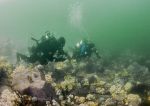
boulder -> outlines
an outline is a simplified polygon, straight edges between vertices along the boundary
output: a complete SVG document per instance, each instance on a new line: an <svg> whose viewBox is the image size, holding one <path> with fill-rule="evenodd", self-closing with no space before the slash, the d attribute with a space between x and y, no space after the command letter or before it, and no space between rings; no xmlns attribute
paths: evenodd
<svg viewBox="0 0 150 106"><path fill-rule="evenodd" d="M16 68L12 75L12 83L13 89L17 91L23 95L28 95L32 97L36 97L39 100L43 102L44 100L44 102L54 99L56 99L56 96L54 88L52 87L50 83L47 83L43 77L42 72L41 72L35 68L27 68L23 66L20 66Z"/></svg>
<svg viewBox="0 0 150 106"><path fill-rule="evenodd" d="M21 101L18 95L14 92L9 89L4 89L1 94L0 97L0 106L20 106Z"/></svg>
<svg viewBox="0 0 150 106"><path fill-rule="evenodd" d="M141 102L141 97L140 99L139 95L133 94L129 94L127 97L127 105L132 106L140 106Z"/></svg>

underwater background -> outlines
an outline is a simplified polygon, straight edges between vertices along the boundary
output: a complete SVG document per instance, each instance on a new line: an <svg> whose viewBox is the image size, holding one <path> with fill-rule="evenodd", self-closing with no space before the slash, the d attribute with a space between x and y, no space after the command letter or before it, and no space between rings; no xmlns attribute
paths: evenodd
<svg viewBox="0 0 150 106"><path fill-rule="evenodd" d="M150 106L150 27L150 0L0 0L0 106ZM50 35L54 35L54 37L48 36L50 30Z"/></svg>
<svg viewBox="0 0 150 106"><path fill-rule="evenodd" d="M32 0L26 0L22 1L16 0L0 0L0 40L1 48L6 48L4 47L10 44L9 49L13 49L12 51L17 52L15 51L27 52L27 47L32 44L30 38L32 36L38 39L48 30L55 34L57 36L64 36L66 39L66 49L72 47L80 40L84 38L92 40L96 45L100 52L101 53L112 55L117 55L125 50L129 50L136 53L140 53L145 55L150 53L149 44L150 46L149 38L150 40L150 7L149 9L150 4L150 0L88 0L36 0L38 1ZM7 55L13 55L8 53L0 53ZM7 51L6 49L2 51Z"/></svg>

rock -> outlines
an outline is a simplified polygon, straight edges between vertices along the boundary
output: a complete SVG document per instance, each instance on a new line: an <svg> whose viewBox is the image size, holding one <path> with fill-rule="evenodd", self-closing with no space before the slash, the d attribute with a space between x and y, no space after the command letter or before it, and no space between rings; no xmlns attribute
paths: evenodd
<svg viewBox="0 0 150 106"><path fill-rule="evenodd" d="M102 105L99 106L103 105L102 106L104 105L106 100L111 97L109 96L111 95L99 95L98 99L98 103Z"/></svg>
<svg viewBox="0 0 150 106"><path fill-rule="evenodd" d="M74 100L73 102L74 96L70 94L70 95L67 96L67 100L66 100L68 105L70 105L74 104Z"/></svg>
<svg viewBox="0 0 150 106"><path fill-rule="evenodd" d="M56 79L55 80L59 81L58 82L62 81L66 74L67 73L71 73L72 71L72 66L69 60L67 60L63 62L58 62L54 63L53 68L54 66L54 70L52 70L52 77Z"/></svg>
<svg viewBox="0 0 150 106"><path fill-rule="evenodd" d="M87 64L84 62L79 62L78 64L78 68L81 70L83 70L86 66Z"/></svg>
<svg viewBox="0 0 150 106"><path fill-rule="evenodd" d="M98 83L97 82L99 79L97 75L93 75L88 78L90 84L94 83Z"/></svg>
<svg viewBox="0 0 150 106"><path fill-rule="evenodd" d="M85 97L81 97L75 96L75 98L74 98L76 103L77 103L81 104L85 102L86 98Z"/></svg>
<svg viewBox="0 0 150 106"><path fill-rule="evenodd" d="M104 81L100 81L97 83L101 86L103 86L107 83Z"/></svg>
<svg viewBox="0 0 150 106"><path fill-rule="evenodd" d="M110 90L109 90L113 99L119 102L121 102L125 99L127 94L125 90L123 89L121 88L123 88L122 85L118 84L111 86Z"/></svg>
<svg viewBox="0 0 150 106"><path fill-rule="evenodd" d="M14 70L14 71L11 76L12 76L12 85L14 90L18 91L23 95L28 95L32 97L37 97L38 100L45 104L45 102L48 98L48 100L56 99L56 96L54 88L50 85L52 84L46 82L42 77L44 75L40 75L42 74L40 71L33 68L34 69L30 68L32 69L28 68L23 67L25 66L20 66L18 67Z"/></svg>
<svg viewBox="0 0 150 106"><path fill-rule="evenodd" d="M120 93L120 92L122 89L122 85L120 84L115 84L117 85L113 85L109 88L111 89L109 90L111 94L114 93Z"/></svg>
<svg viewBox="0 0 150 106"><path fill-rule="evenodd" d="M71 62L70 64L69 60L66 60L62 62L58 62L54 63L54 69L61 71L65 71L69 69L71 66Z"/></svg>
<svg viewBox="0 0 150 106"><path fill-rule="evenodd" d="M88 106L85 104L81 104L78 106Z"/></svg>
<svg viewBox="0 0 150 106"><path fill-rule="evenodd" d="M7 71L9 73L11 73L13 68L11 64L3 57L0 57L0 69Z"/></svg>
<svg viewBox="0 0 150 106"><path fill-rule="evenodd" d="M0 69L0 87L7 85L9 81L8 80L8 75L7 71L3 70L5 69ZM0 92L1 92L1 91L0 90Z"/></svg>
<svg viewBox="0 0 150 106"><path fill-rule="evenodd" d="M0 88L3 86L9 85L9 75L12 71L12 65L9 64L5 58L1 57L0 58ZM1 89L0 92L1 94Z"/></svg>
<svg viewBox="0 0 150 106"><path fill-rule="evenodd" d="M65 62L57 62L56 64L55 62L54 68L58 70L64 70L67 66L67 65L63 63Z"/></svg>
<svg viewBox="0 0 150 106"><path fill-rule="evenodd" d="M150 97L149 95L148 100L150 103Z"/></svg>
<svg viewBox="0 0 150 106"><path fill-rule="evenodd" d="M125 91L129 92L132 88L133 87L132 83L128 82L124 85L124 87Z"/></svg>
<svg viewBox="0 0 150 106"><path fill-rule="evenodd" d="M119 74L118 72L119 76L124 78L129 76L129 72L128 71L124 69L124 70L119 72Z"/></svg>
<svg viewBox="0 0 150 106"><path fill-rule="evenodd" d="M0 106L20 106L21 101L17 94L8 89L7 89L3 90L3 91L0 96Z"/></svg>
<svg viewBox="0 0 150 106"><path fill-rule="evenodd" d="M89 101L85 103L85 106L98 106L98 103L91 101Z"/></svg>
<svg viewBox="0 0 150 106"><path fill-rule="evenodd" d="M100 87L97 87L96 89L96 93L100 94L104 94L105 93L105 89Z"/></svg>
<svg viewBox="0 0 150 106"><path fill-rule="evenodd" d="M86 99L90 101L91 100L95 100L95 96L91 94L88 94L86 97Z"/></svg>
<svg viewBox="0 0 150 106"><path fill-rule="evenodd" d="M141 97L140 99L139 95L133 94L129 94L128 96L127 94L127 99L126 104L130 106L140 106L141 102Z"/></svg>
<svg viewBox="0 0 150 106"><path fill-rule="evenodd" d="M133 80L134 81L138 81L146 83L144 84L149 84L150 82L149 78L150 80L150 72L148 68L148 67L143 66L139 64L136 62L132 63L134 64L129 65L129 67L127 69L132 76Z"/></svg>
<svg viewBox="0 0 150 106"><path fill-rule="evenodd" d="M34 68L36 68L40 71L43 71L44 70L44 66L42 65L38 65Z"/></svg>
<svg viewBox="0 0 150 106"><path fill-rule="evenodd" d="M38 101L37 97L32 97L32 101L34 102Z"/></svg>
<svg viewBox="0 0 150 106"><path fill-rule="evenodd" d="M79 103L84 103L85 101L85 97L80 97L79 99Z"/></svg>
<svg viewBox="0 0 150 106"><path fill-rule="evenodd" d="M71 64L73 67L74 68L78 67L77 66L77 61L75 59L71 59Z"/></svg>
<svg viewBox="0 0 150 106"><path fill-rule="evenodd" d="M52 73L49 73L45 74L45 79L47 83L52 83L53 81L51 74Z"/></svg>
<svg viewBox="0 0 150 106"><path fill-rule="evenodd" d="M72 94L82 96L86 96L89 92L89 87L87 86L82 86L84 87L79 87L73 90L72 93Z"/></svg>
<svg viewBox="0 0 150 106"><path fill-rule="evenodd" d="M46 101L46 106L52 106L50 102L51 101Z"/></svg>
<svg viewBox="0 0 150 106"><path fill-rule="evenodd" d="M52 106L60 106L58 102L57 101L53 99L52 102Z"/></svg>
<svg viewBox="0 0 150 106"><path fill-rule="evenodd" d="M72 90L75 86L75 77L70 76L72 75L67 75L67 77L66 75L64 79L66 79L60 83L61 88L65 90L67 89L68 91Z"/></svg>
<svg viewBox="0 0 150 106"><path fill-rule="evenodd" d="M114 85L112 85L109 91L111 92L109 93L114 93L116 90L116 86Z"/></svg>
<svg viewBox="0 0 150 106"><path fill-rule="evenodd" d="M104 105L105 104L104 106L117 106L117 102L111 98L109 98L105 101Z"/></svg>
<svg viewBox="0 0 150 106"><path fill-rule="evenodd" d="M82 83L83 86L89 86L89 80L86 78L84 78L81 83Z"/></svg>
<svg viewBox="0 0 150 106"><path fill-rule="evenodd" d="M36 85L36 83L45 84L44 83L44 82L41 76L42 76L40 72L37 70L26 68L24 66L20 66L16 68L11 75L12 79L12 85L14 89L19 91L23 91L33 85L35 85L38 86L38 84ZM39 88L41 87L37 87Z"/></svg>
<svg viewBox="0 0 150 106"><path fill-rule="evenodd" d="M112 96L113 99L119 102L124 102L122 101L126 98L127 94L124 90L122 90L118 93L113 93Z"/></svg>

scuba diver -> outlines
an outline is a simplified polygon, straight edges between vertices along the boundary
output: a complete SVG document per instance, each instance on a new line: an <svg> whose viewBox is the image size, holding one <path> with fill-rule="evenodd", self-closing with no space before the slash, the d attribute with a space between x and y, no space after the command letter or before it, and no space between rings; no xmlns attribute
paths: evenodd
<svg viewBox="0 0 150 106"><path fill-rule="evenodd" d="M29 48L29 54L31 55L27 56L19 53L17 53L17 60L20 61L21 59L27 62L36 63L34 62L39 62L41 64L46 64L50 61L63 61L67 58L67 54L64 52L63 48L65 45L65 38L63 37L61 37L57 39L52 35L51 36L50 32L48 32L43 36L42 36L40 40L34 39L36 38L31 37L31 41L32 40L37 44Z"/></svg>
<svg viewBox="0 0 150 106"><path fill-rule="evenodd" d="M99 54L97 48L96 50L95 44L86 40L81 40L81 41L77 43L73 53L73 58L79 59L87 57L92 57L90 56L94 53L95 54L97 58L101 58Z"/></svg>

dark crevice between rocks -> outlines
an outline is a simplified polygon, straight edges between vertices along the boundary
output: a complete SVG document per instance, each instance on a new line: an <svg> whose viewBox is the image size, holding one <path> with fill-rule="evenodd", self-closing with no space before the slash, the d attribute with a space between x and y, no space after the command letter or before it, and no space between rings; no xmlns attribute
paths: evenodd
<svg viewBox="0 0 150 106"><path fill-rule="evenodd" d="M137 94L142 98L142 102L140 106L150 106L150 102L148 100L149 95L148 92L150 92L150 85L146 84L139 84L135 85L131 90L130 93Z"/></svg>

